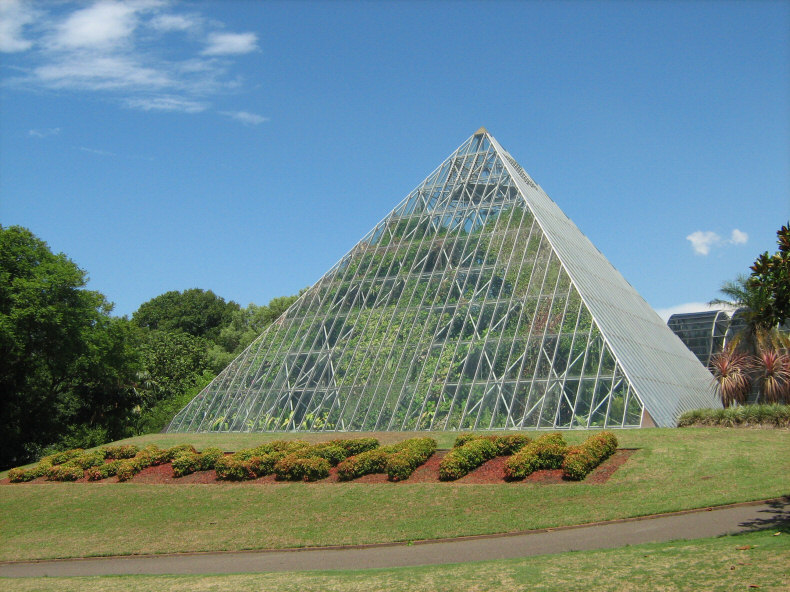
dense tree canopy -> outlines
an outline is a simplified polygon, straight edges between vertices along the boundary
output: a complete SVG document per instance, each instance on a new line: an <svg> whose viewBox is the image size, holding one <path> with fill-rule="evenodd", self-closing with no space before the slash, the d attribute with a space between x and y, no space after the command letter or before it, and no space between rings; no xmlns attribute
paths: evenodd
<svg viewBox="0 0 790 592"><path fill-rule="evenodd" d="M753 290L764 294L766 301L761 312L762 322L768 327L774 327L790 320L790 222L780 228L777 234L779 251L772 255L767 252L760 255L751 267L752 273L748 281L749 287Z"/></svg>
<svg viewBox="0 0 790 592"><path fill-rule="evenodd" d="M111 305L101 293L86 289L87 274L65 255L52 253L47 244L22 227L0 227L0 428L0 469L32 460L48 449L92 446L123 437L159 430L226 365L291 305L297 296L275 298L266 306L249 305L245 309L202 288L167 292L141 305L131 319L111 316Z"/></svg>
<svg viewBox="0 0 790 592"><path fill-rule="evenodd" d="M0 467L32 459L43 446L74 430L86 432L99 426L102 438L115 436L113 427L122 422L134 396L131 383L137 364L137 353L131 342L132 329L126 320L109 317L111 306L100 293L84 289L87 274L63 254L53 254L45 243L23 227L0 227L0 416L3 422L0 446Z"/></svg>
<svg viewBox="0 0 790 592"><path fill-rule="evenodd" d="M133 321L141 327L169 332L180 331L196 337L204 337L212 340L217 337L222 327L228 323L233 313L239 310L239 305L233 301L227 302L210 290L206 291L196 288L180 291L170 291L156 297L143 304L133 315Z"/></svg>

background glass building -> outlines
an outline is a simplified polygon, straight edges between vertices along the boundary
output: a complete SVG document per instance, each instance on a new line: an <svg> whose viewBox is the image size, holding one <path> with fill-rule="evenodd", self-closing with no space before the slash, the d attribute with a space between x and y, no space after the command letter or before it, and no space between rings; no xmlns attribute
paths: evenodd
<svg viewBox="0 0 790 592"><path fill-rule="evenodd" d="M677 415L690 408L720 406L710 389L711 375L619 273L483 127L457 149L171 421L168 431L417 430L576 428L674 426Z"/></svg>

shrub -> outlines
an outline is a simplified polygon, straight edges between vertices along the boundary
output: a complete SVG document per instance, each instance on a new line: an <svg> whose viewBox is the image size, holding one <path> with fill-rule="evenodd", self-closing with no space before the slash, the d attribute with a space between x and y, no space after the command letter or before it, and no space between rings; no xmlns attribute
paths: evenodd
<svg viewBox="0 0 790 592"><path fill-rule="evenodd" d="M439 478L446 481L459 479L492 458L497 456L498 448L496 442L490 439L471 439L461 446L453 448L442 460L439 466Z"/></svg>
<svg viewBox="0 0 790 592"><path fill-rule="evenodd" d="M388 456L386 464L386 471L390 480L395 481L399 481L407 479L413 472L418 467L425 463L435 451L437 445L435 440L427 437L409 439L399 444L397 450Z"/></svg>
<svg viewBox="0 0 790 592"><path fill-rule="evenodd" d="M495 443L497 448L497 456L505 456L514 454L531 442L531 438L525 435L519 434L510 434L510 435L497 436Z"/></svg>
<svg viewBox="0 0 790 592"><path fill-rule="evenodd" d="M27 469L19 468L13 468L8 472L9 481L13 483L26 482L35 479L38 475L35 474L34 468Z"/></svg>
<svg viewBox="0 0 790 592"><path fill-rule="evenodd" d="M274 470L274 464L286 454L282 452L276 452L272 454L269 454L258 457L253 457L246 461L244 461L244 466L251 478L256 478L271 474Z"/></svg>
<svg viewBox="0 0 790 592"><path fill-rule="evenodd" d="M93 452L85 452L73 458L70 462L72 462L84 469L104 464L104 453L101 451L95 451Z"/></svg>
<svg viewBox="0 0 790 592"><path fill-rule="evenodd" d="M745 427L750 426L786 428L790 426L790 405L774 404L755 404L753 405L745 405L723 409L696 409L683 413L678 420L678 427L707 426L732 427Z"/></svg>
<svg viewBox="0 0 790 592"><path fill-rule="evenodd" d="M66 463L71 460L85 452L80 448L64 451L55 453L51 455L45 457L41 460L47 460L53 465L61 465Z"/></svg>
<svg viewBox="0 0 790 592"><path fill-rule="evenodd" d="M214 469L217 461L225 455L221 449L214 447L209 447L202 450L198 457L196 471L205 471Z"/></svg>
<svg viewBox="0 0 790 592"><path fill-rule="evenodd" d="M375 438L355 438L353 439L340 439L332 440L329 444L343 448L346 452L346 457L360 454L367 451L375 449L379 447L379 441Z"/></svg>
<svg viewBox="0 0 790 592"><path fill-rule="evenodd" d="M102 465L92 467L87 470L86 475L89 481L96 481L108 478L108 477L116 475L117 469L122 460L118 459Z"/></svg>
<svg viewBox="0 0 790 592"><path fill-rule="evenodd" d="M218 480L239 481L253 478L250 473L244 461L239 460L232 457L222 457L215 462L215 469Z"/></svg>
<svg viewBox="0 0 790 592"><path fill-rule="evenodd" d="M129 480L140 471L135 463L133 459L122 459L118 464L116 468L116 475L119 482L124 482Z"/></svg>
<svg viewBox="0 0 790 592"><path fill-rule="evenodd" d="M338 475L341 480L351 480L367 474L382 473L386 471L386 464L389 453L385 447L381 447L360 453L360 454L349 457L338 465Z"/></svg>
<svg viewBox="0 0 790 592"><path fill-rule="evenodd" d="M560 468L564 459L567 447L560 433L552 433L543 435L533 442L529 443L505 462L505 475L507 480L516 480L525 478L535 471Z"/></svg>
<svg viewBox="0 0 790 592"><path fill-rule="evenodd" d="M262 457L270 454L281 453L287 454L293 452L306 448L310 446L309 442L298 440L292 440L288 441L281 440L265 443L253 448L238 450L233 456L234 460L245 461L255 457Z"/></svg>
<svg viewBox="0 0 790 592"><path fill-rule="evenodd" d="M84 470L76 464L69 462L59 465L54 465L48 468L46 475L48 480L57 481L76 481L84 476Z"/></svg>
<svg viewBox="0 0 790 592"><path fill-rule="evenodd" d="M570 447L567 452L562 464L563 476L568 479L575 480L582 480L594 469L615 452L618 444L617 439L611 432L600 432L591 436L579 446Z"/></svg>
<svg viewBox="0 0 790 592"><path fill-rule="evenodd" d="M480 436L474 434L470 434L461 434L457 436L453 445L453 448L457 448L462 446L471 441L480 438Z"/></svg>
<svg viewBox="0 0 790 592"><path fill-rule="evenodd" d="M159 453L154 454L150 454L151 458L155 456L159 458L160 456L166 460L163 462L170 462L178 455L183 452L198 453L195 447L189 444L181 444L183 445L178 445L168 448L163 454Z"/></svg>
<svg viewBox="0 0 790 592"><path fill-rule="evenodd" d="M307 457L318 457L327 460L331 466L336 466L341 462L347 458L348 454L345 448L331 444L318 446L296 452L297 455L303 455Z"/></svg>
<svg viewBox="0 0 790 592"><path fill-rule="evenodd" d="M112 445L103 447L101 451L106 459L124 459L133 458L140 450L138 446L131 444L125 445Z"/></svg>
<svg viewBox="0 0 790 592"><path fill-rule="evenodd" d="M278 480L305 481L314 481L325 478L329 475L330 464L327 459L318 456L302 457L298 451L287 455L277 461L274 466L274 472Z"/></svg>
<svg viewBox="0 0 790 592"><path fill-rule="evenodd" d="M181 477L193 473L198 470L199 462L199 455L189 451L183 451L173 458L171 466L175 477Z"/></svg>

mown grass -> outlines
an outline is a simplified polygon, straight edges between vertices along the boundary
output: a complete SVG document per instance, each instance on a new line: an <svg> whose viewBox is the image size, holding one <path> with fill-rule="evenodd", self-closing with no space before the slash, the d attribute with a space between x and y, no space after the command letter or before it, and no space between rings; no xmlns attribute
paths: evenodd
<svg viewBox="0 0 790 592"><path fill-rule="evenodd" d="M605 484L571 483L551 485L507 483L486 485L389 483L385 484L279 484L266 486L250 484L199 485L85 484L14 484L0 487L0 560L184 551L232 550L401 541L511 531L574 524L775 497L790 493L790 430L731 430L694 428L618 431L621 447L640 448ZM228 436L210 440L203 434L197 438L181 436L177 442L191 441L200 447L209 443L229 448ZM570 433L566 439L580 442L588 433Z"/></svg>
<svg viewBox="0 0 790 592"><path fill-rule="evenodd" d="M551 591L588 590L619 592L641 590L683 591L692 590L721 591L756 589L771 591L788 589L787 565L790 560L790 531L786 528L780 531L771 530L724 537L639 545L610 550L577 552L517 559L434 566L346 571L297 572L200 576L125 576L0 579L0 587L10 592L49 591L149 592L250 591L284 592L386 590L393 592L419 591L502 591L525 590Z"/></svg>

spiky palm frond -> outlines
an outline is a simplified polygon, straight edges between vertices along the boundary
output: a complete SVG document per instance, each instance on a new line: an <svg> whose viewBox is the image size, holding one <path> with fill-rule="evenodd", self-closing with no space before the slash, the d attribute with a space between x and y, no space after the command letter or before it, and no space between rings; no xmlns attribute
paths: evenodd
<svg viewBox="0 0 790 592"><path fill-rule="evenodd" d="M788 399L790 392L790 357L775 350L767 348L761 350L755 358L753 365L757 375L757 379L764 402L769 403L778 403Z"/></svg>
<svg viewBox="0 0 790 592"><path fill-rule="evenodd" d="M740 404L744 403L751 387L751 379L749 374L753 362L747 354L730 349L725 350L711 357L710 368L714 378L714 386L726 409L736 403Z"/></svg>

